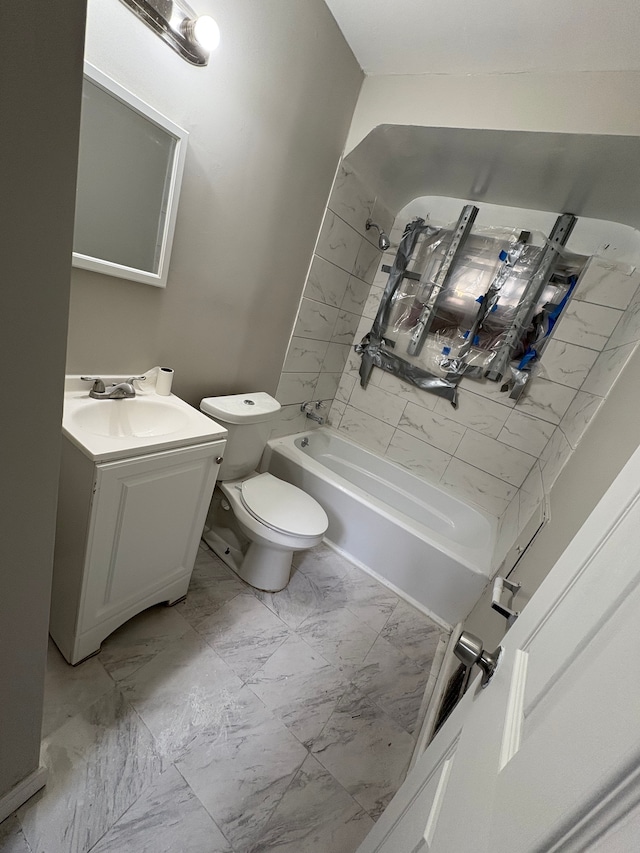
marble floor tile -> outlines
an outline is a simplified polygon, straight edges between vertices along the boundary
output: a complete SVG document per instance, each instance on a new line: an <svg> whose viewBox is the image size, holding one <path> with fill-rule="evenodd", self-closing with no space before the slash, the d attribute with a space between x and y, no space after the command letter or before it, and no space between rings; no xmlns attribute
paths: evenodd
<svg viewBox="0 0 640 853"><path fill-rule="evenodd" d="M312 746L311 752L330 773L363 807L374 818L378 817L396 792L404 778L414 746L414 740L407 732L376 705L354 689L342 698L322 733Z"/></svg>
<svg viewBox="0 0 640 853"><path fill-rule="evenodd" d="M307 755L306 749L245 685L234 697L235 703L231 713L219 725L203 731L192 743L188 752L175 765L236 851L246 851L257 841L264 827Z"/></svg>
<svg viewBox="0 0 640 853"><path fill-rule="evenodd" d="M255 590L254 594L258 599L291 628L295 630L311 614L337 605L341 599L338 593L333 594L330 590L324 590L314 582L314 578L294 568L289 583L285 589L277 593L269 593Z"/></svg>
<svg viewBox="0 0 640 853"><path fill-rule="evenodd" d="M5 820L0 825L0 849L1 853L31 853L31 850L27 843L19 823L15 816L12 815Z"/></svg>
<svg viewBox="0 0 640 853"><path fill-rule="evenodd" d="M325 612L346 608L357 618L355 625L362 622L376 633L381 630L394 610L399 600L394 593L370 575L354 565L346 558L325 544L316 549L304 553L297 569L306 575L312 585L322 597L318 599L318 605L311 617L312 622L317 621L321 610ZM309 626L305 625L302 631L307 635ZM365 631L364 639L372 635ZM348 635L343 638L348 644Z"/></svg>
<svg viewBox="0 0 640 853"><path fill-rule="evenodd" d="M113 682L98 659L93 657L74 667L67 663L51 639L49 639L43 712L42 736L46 737L78 713L86 709L102 696L113 689Z"/></svg>
<svg viewBox="0 0 640 853"><path fill-rule="evenodd" d="M43 741L40 758L50 771L46 787L18 810L17 816L33 853L86 853L139 797L142 792L161 772L162 759L150 733L118 689L114 688Z"/></svg>
<svg viewBox="0 0 640 853"><path fill-rule="evenodd" d="M330 663L340 668L349 668L362 663L377 638L377 633L353 614L349 609L344 607L325 612L313 614L300 625L298 632L311 647L318 652Z"/></svg>
<svg viewBox="0 0 640 853"><path fill-rule="evenodd" d="M354 853L375 823L362 808L322 766L317 760L310 755L305 761L269 821L259 842L251 848L250 853L331 853Z"/></svg>
<svg viewBox="0 0 640 853"><path fill-rule="evenodd" d="M430 671L405 655L382 637L378 637L362 666L356 668L352 675L352 680L355 685L408 732L413 734L416 728L423 696Z"/></svg>
<svg viewBox="0 0 640 853"><path fill-rule="evenodd" d="M174 607L168 607L161 604L144 611L128 621L107 638L103 643L98 658L106 670L114 680L119 681L126 678L150 660L172 642L193 629L185 619Z"/></svg>
<svg viewBox="0 0 640 853"><path fill-rule="evenodd" d="M319 735L349 683L345 675L332 666L318 653L314 651L299 637L292 637L285 642L247 683L250 688L302 743L307 745Z"/></svg>
<svg viewBox="0 0 640 853"><path fill-rule="evenodd" d="M144 790L140 797L91 850L91 853L233 853L232 849L209 814L174 767L170 767Z"/></svg>
<svg viewBox="0 0 640 853"><path fill-rule="evenodd" d="M342 576L347 574L352 564L347 558L323 542L314 548L302 551L294 552L293 559L293 564L302 571L309 573L317 571Z"/></svg>
<svg viewBox="0 0 640 853"><path fill-rule="evenodd" d="M330 609L337 604L343 604L349 579L349 574L351 566L346 559L326 545L322 544L316 548L294 554L294 563L297 571L305 575L323 605L323 609Z"/></svg>
<svg viewBox="0 0 640 853"><path fill-rule="evenodd" d="M154 736L161 754L174 760L186 752L202 730L223 725L234 703L234 698L243 683L233 671L200 636L191 630L120 684L122 691Z"/></svg>
<svg viewBox="0 0 640 853"><path fill-rule="evenodd" d="M440 637L447 633L439 626L421 612L401 599L397 606L380 633L383 637L408 657L412 659L427 670L431 668Z"/></svg>
<svg viewBox="0 0 640 853"><path fill-rule="evenodd" d="M352 566L349 571L348 584L346 591L345 605L362 621L378 633L382 630L400 600L396 594L358 567Z"/></svg>
<svg viewBox="0 0 640 853"><path fill-rule="evenodd" d="M283 621L252 595L243 593L226 604L198 625L198 631L243 681L251 677L283 643L291 633Z"/></svg>
<svg viewBox="0 0 640 853"><path fill-rule="evenodd" d="M415 745L412 735L425 678L434 680L440 658L429 673L436 646L446 635L428 619L330 547L324 545L295 555L291 584L282 594L259 594L237 578L206 546L200 548L187 600L174 608L156 607L134 618L105 641L100 655L72 668L51 647L46 687L44 761L50 770L49 784L0 827L0 852L7 853L246 853L353 853L401 782Z"/></svg>
<svg viewBox="0 0 640 853"><path fill-rule="evenodd" d="M226 603L242 593L246 593L249 589L209 548L199 551L194 568L186 600L177 604L175 608L191 625L197 628L200 623L216 611Z"/></svg>

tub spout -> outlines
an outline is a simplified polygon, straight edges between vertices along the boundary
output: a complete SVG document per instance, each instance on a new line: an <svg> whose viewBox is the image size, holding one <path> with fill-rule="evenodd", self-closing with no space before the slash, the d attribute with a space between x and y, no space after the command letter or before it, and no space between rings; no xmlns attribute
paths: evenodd
<svg viewBox="0 0 640 853"><path fill-rule="evenodd" d="M306 417L311 419L319 424L323 424L325 422L325 418L318 413L318 410L325 407L323 401L318 401L314 403L310 401L301 404L300 410L306 414Z"/></svg>

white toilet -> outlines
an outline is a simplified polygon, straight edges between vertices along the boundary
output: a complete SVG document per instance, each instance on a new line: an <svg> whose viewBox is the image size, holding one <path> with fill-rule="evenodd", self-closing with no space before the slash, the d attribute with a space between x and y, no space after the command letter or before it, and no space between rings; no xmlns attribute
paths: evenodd
<svg viewBox="0 0 640 853"><path fill-rule="evenodd" d="M293 552L313 547L321 542L328 526L327 514L314 499L298 488L267 473L259 474L256 470L270 432L271 421L280 409L280 404L267 393L257 393L204 398L199 408L228 430L227 442L203 536L215 553L246 582L255 588L267 591L279 591L288 585Z"/></svg>

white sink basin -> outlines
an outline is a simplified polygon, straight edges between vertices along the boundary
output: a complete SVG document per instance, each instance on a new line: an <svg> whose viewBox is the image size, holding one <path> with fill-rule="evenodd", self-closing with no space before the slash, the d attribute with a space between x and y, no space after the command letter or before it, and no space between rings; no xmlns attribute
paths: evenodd
<svg viewBox="0 0 640 853"><path fill-rule="evenodd" d="M178 409L174 406L144 397L138 396L134 399L104 400L98 401L91 399L75 408L69 419L69 425L100 436L121 437L145 437L170 435L185 427L188 421L187 413Z"/></svg>
<svg viewBox="0 0 640 853"><path fill-rule="evenodd" d="M65 383L63 422L63 434L93 461L103 462L135 456L168 449L224 439L227 433L224 428L173 394L168 396L156 395L154 387L144 387L131 399L97 400L89 397L89 384L80 381L79 377L68 376ZM120 381L121 377L105 377L105 382Z"/></svg>

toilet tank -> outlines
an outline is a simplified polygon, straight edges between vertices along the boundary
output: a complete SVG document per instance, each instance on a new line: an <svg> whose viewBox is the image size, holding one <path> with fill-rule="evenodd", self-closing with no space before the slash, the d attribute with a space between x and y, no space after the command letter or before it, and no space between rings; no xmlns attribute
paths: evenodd
<svg viewBox="0 0 640 853"><path fill-rule="evenodd" d="M260 460L271 430L271 422L281 407L274 398L263 392L204 398L200 404L200 409L228 430L227 443L218 476L218 480L231 480L240 478L255 470Z"/></svg>

